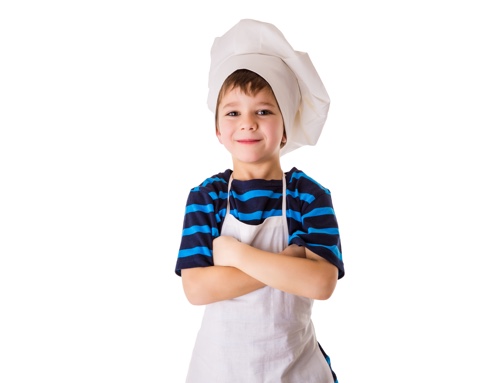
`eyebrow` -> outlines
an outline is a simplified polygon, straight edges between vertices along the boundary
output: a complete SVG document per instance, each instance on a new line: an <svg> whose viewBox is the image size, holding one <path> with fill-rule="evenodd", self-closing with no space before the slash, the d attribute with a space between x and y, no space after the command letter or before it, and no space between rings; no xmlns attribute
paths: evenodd
<svg viewBox="0 0 500 383"><path fill-rule="evenodd" d="M278 105L274 103L266 102L259 102L257 105L257 106L262 107L278 107ZM220 106L222 108L234 107L238 105L240 103L236 102L229 102Z"/></svg>

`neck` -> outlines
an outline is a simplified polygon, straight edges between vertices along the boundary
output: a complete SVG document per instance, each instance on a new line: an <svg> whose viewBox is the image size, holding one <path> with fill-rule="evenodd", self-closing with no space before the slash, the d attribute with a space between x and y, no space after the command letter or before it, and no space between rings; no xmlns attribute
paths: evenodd
<svg viewBox="0 0 500 383"><path fill-rule="evenodd" d="M263 179L268 180L280 180L283 176L283 172L280 165L279 160L277 164L245 164L245 166L238 165L233 163L233 178L239 180Z"/></svg>

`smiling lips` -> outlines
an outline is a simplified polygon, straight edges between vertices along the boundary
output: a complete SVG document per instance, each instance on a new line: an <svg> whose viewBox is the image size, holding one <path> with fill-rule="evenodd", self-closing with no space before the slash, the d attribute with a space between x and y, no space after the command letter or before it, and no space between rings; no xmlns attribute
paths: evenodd
<svg viewBox="0 0 500 383"><path fill-rule="evenodd" d="M255 139L243 139L239 140L235 140L239 143L246 144L251 144L259 142L261 140Z"/></svg>

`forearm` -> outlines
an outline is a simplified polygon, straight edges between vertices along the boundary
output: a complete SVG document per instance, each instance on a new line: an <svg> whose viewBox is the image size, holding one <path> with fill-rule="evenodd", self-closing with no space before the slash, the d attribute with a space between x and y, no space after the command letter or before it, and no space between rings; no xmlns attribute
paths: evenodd
<svg viewBox="0 0 500 383"><path fill-rule="evenodd" d="M267 285L286 292L315 299L321 300L328 299L334 291L338 277L338 269L332 264L306 249L307 258L288 257L260 250L245 244L240 243L238 251L235 252L235 256L232 261L232 266L236 267L252 277Z"/></svg>
<svg viewBox="0 0 500 383"><path fill-rule="evenodd" d="M208 267L202 267L182 270L182 279L184 291L190 303L197 305L203 305L229 299L235 298L249 293L265 286L263 283L248 275L237 268L224 266L212 266Z"/></svg>

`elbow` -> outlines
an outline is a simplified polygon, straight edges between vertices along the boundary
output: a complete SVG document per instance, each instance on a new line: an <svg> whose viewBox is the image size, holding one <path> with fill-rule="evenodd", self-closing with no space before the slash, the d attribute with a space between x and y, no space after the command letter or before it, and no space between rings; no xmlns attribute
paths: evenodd
<svg viewBox="0 0 500 383"><path fill-rule="evenodd" d="M313 294L314 295L313 299L320 300L325 300L329 299L332 295L335 289L337 283L338 277L338 268L332 265L329 271L325 273L322 278L318 278L315 290Z"/></svg>
<svg viewBox="0 0 500 383"><path fill-rule="evenodd" d="M319 300L325 300L329 299L332 295L334 291L336 285L335 281L334 283L329 282L331 283L325 283L318 287L315 292L315 296L314 299Z"/></svg>
<svg viewBox="0 0 500 383"><path fill-rule="evenodd" d="M184 292L187 299L189 303L193 305L198 306L203 304L201 299L197 296L199 295L194 294L190 291L188 291L185 289L184 288Z"/></svg>
<svg viewBox="0 0 500 383"><path fill-rule="evenodd" d="M186 296L187 298L189 303L195 306L201 306L206 304L203 300L199 299L196 297L191 297L187 295Z"/></svg>
<svg viewBox="0 0 500 383"><path fill-rule="evenodd" d="M196 278L188 277L187 275L182 277L182 282L184 293L189 303L193 305L198 306L203 305L208 303L206 300L206 295L201 287L200 283L197 283Z"/></svg>
<svg viewBox="0 0 500 383"><path fill-rule="evenodd" d="M196 287L185 283L183 285L185 295L189 303L196 306L200 306L205 304L208 302L205 302L203 294Z"/></svg>

